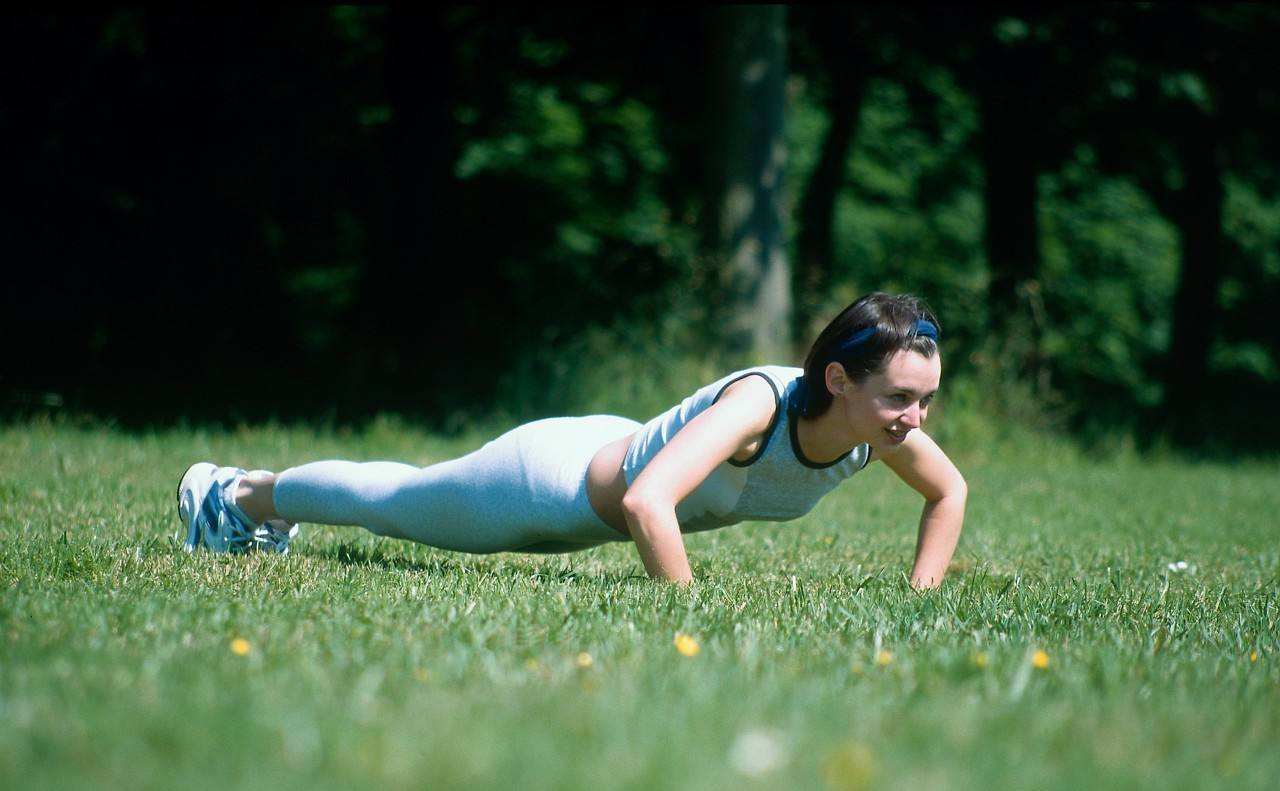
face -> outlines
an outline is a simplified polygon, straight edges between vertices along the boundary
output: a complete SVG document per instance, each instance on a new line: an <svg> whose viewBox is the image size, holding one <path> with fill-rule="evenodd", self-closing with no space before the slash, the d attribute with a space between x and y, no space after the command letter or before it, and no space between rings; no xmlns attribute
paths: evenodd
<svg viewBox="0 0 1280 791"><path fill-rule="evenodd" d="M828 370L828 385L835 395L833 406L843 409L846 423L855 442L868 442L876 450L886 450L900 445L912 430L920 428L927 416L929 406L939 386L941 367L939 356L927 357L913 351L901 351L894 355L882 371L871 375L859 384L845 377L842 370L836 371Z"/></svg>

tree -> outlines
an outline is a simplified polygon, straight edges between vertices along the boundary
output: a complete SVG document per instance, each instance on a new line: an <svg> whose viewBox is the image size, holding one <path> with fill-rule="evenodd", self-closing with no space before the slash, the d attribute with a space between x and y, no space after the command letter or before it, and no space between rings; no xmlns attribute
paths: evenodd
<svg viewBox="0 0 1280 791"><path fill-rule="evenodd" d="M783 185L786 151L784 135L786 8L776 7L727 7L711 12L712 81L710 103L713 108L706 151L710 180L705 226L706 248L721 275L718 291L720 324L728 353L757 361L788 359L790 351L791 309L791 279L785 251Z"/></svg>
<svg viewBox="0 0 1280 791"><path fill-rule="evenodd" d="M1161 372L1165 387L1164 424L1178 441L1201 442L1208 431L1222 431L1206 424L1203 404L1211 386L1211 351L1220 335L1223 316L1222 285L1230 266L1231 246L1224 230L1225 178L1231 160L1251 159L1242 170L1249 171L1269 146L1271 162L1275 156L1273 135L1258 139L1257 130L1273 126L1278 120L1275 96L1263 87L1280 64L1261 31L1280 27L1280 15L1268 7L1197 8L1193 13L1159 7L1136 7L1117 13L1115 57L1109 62L1110 79L1119 89L1100 107L1096 139L1108 169L1133 173L1160 211L1177 229L1180 245L1178 280L1171 308L1171 338Z"/></svg>
<svg viewBox="0 0 1280 791"><path fill-rule="evenodd" d="M989 272L987 295L991 334L1001 342L1015 373L1034 376L1041 387L1046 387L1047 369L1042 358L1043 302L1041 295L1041 245L1039 175L1059 166L1075 144L1075 129L1063 122L1077 97L1088 94L1087 72L1080 63L1091 58L1089 14L1072 11L1030 11L1016 14L993 13L975 15L975 27L969 29L975 55L963 71L976 96L981 118L979 153L983 172L984 244Z"/></svg>
<svg viewBox="0 0 1280 791"><path fill-rule="evenodd" d="M794 280L795 314L794 326L798 339L808 337L820 293L831 280L834 268L834 221L836 199L846 179L848 157L855 139L867 83L872 71L872 60L864 39L867 31L859 22L869 11L836 6L813 6L796 10L811 49L815 75L825 84L824 107L828 117L828 126L822 141L818 161L806 185L798 208L797 255Z"/></svg>

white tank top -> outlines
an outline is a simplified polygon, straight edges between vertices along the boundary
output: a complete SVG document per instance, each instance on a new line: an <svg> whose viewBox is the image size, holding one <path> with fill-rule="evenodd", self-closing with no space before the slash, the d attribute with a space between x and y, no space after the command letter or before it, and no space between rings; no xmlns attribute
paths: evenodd
<svg viewBox="0 0 1280 791"><path fill-rule="evenodd" d="M675 406L646 423L632 439L622 466L629 486L648 463L682 427L718 400L728 386L747 376L762 376L775 391L775 415L752 458L740 462L730 459L717 466L706 479L677 506L676 513L682 532L702 531L749 520L766 521L788 521L807 514L822 496L865 467L870 457L870 447L863 443L832 462L818 463L804 457L796 434L796 408L803 369L778 366L762 366L741 370L705 386Z"/></svg>

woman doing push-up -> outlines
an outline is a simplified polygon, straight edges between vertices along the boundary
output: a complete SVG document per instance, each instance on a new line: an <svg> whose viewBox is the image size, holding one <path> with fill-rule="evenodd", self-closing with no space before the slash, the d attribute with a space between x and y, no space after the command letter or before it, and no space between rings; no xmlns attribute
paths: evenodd
<svg viewBox="0 0 1280 791"><path fill-rule="evenodd" d="M318 461L275 473L199 463L186 470L177 491L187 550L287 552L299 522L361 526L375 533L460 552L571 552L613 541L633 541L649 575L682 584L693 580L682 535L751 520L788 521L808 513L824 495L874 461L882 461L925 499L910 582L920 588L940 584L961 531L967 490L964 479L942 450L921 429L940 381L939 322L914 296L872 293L846 307L819 335L801 368L762 366L740 370L705 386L645 424L611 414L543 419L513 429L466 456L421 468L393 462Z"/></svg>

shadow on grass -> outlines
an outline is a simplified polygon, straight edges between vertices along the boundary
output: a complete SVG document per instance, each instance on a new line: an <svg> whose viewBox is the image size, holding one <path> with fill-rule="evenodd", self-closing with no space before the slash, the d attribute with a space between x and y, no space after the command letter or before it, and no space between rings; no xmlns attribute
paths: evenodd
<svg viewBox="0 0 1280 791"><path fill-rule="evenodd" d="M404 571L416 571L434 574L448 573L461 568L463 564L452 558L434 558L427 560L420 560L397 553L389 553L377 548L372 549L356 544L345 543L318 547L307 553L314 557L334 561L344 565L370 567L380 567L387 570Z"/></svg>
<svg viewBox="0 0 1280 791"><path fill-rule="evenodd" d="M522 578L544 582L564 582L571 581L591 584L602 588L638 582L649 584L650 580L643 575L620 571L585 572L581 570L547 563L529 564L529 559L547 555L522 553L496 553L492 555L477 555L467 554L438 557L423 560L405 556L397 552L387 552L380 548L370 548L356 544L345 543L334 546L325 546L308 553L315 557L351 566L378 567L391 571L409 571L437 575L447 575L483 567L484 573L514 578Z"/></svg>

